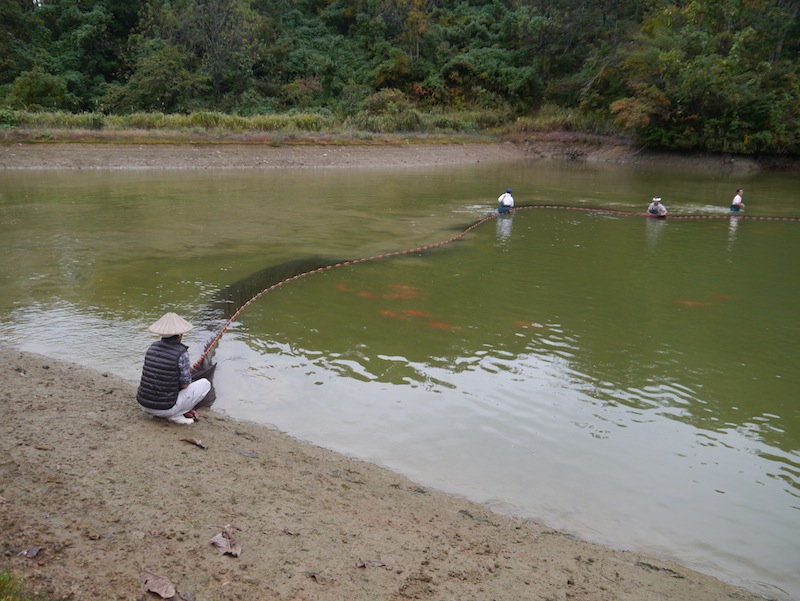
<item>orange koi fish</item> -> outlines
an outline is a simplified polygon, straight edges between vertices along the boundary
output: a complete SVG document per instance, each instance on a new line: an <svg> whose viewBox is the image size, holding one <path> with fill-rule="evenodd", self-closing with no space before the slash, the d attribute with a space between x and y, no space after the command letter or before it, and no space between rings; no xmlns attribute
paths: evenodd
<svg viewBox="0 0 800 601"><path fill-rule="evenodd" d="M418 298L422 295L422 291L420 288L412 286L397 284L393 284L388 287L395 292L386 295L386 298L395 299L411 299Z"/></svg>
<svg viewBox="0 0 800 601"><path fill-rule="evenodd" d="M431 316L428 313L421 311L410 309L403 309L402 313L410 316L417 317L426 318Z"/></svg>
<svg viewBox="0 0 800 601"><path fill-rule="evenodd" d="M404 290L391 293L384 295L383 298L388 299L415 299L420 297L422 293L418 292L409 290Z"/></svg>

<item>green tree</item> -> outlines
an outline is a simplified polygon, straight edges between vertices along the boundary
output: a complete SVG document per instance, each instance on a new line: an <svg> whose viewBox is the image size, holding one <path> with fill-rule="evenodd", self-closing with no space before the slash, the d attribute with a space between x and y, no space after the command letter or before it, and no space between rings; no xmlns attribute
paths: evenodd
<svg viewBox="0 0 800 601"><path fill-rule="evenodd" d="M207 73L212 85L216 102L220 103L224 94L231 92L240 93L245 88L250 77L253 60L254 28L253 24L256 17L244 0L188 0L182 11L185 27L182 33L188 45L200 59L203 70Z"/></svg>
<svg viewBox="0 0 800 601"><path fill-rule="evenodd" d="M168 113L177 112L188 112L194 109L206 108L204 98L208 98L211 88L211 83L208 77L199 72L196 66L196 59L181 48L161 39L134 38L131 43L134 47L133 71L125 85L111 85L103 101L103 107L106 111L125 113L143 110Z"/></svg>
<svg viewBox="0 0 800 601"><path fill-rule="evenodd" d="M7 88L6 103L13 106L40 107L74 110L94 109L97 98L102 95L106 84L119 74L118 50L127 37L131 21L129 11L138 6L138 1L133 0L124 6L117 0L39 0L31 3L8 0L3 6L3 16L0 39L7 50L0 67L2 82L13 82ZM127 20L122 18L121 13L129 15Z"/></svg>
<svg viewBox="0 0 800 601"><path fill-rule="evenodd" d="M35 8L32 0L4 0L0 5L0 85L11 83L28 66L21 51L28 39L28 33L31 26L31 14Z"/></svg>
<svg viewBox="0 0 800 601"><path fill-rule="evenodd" d="M235 105L236 98L250 87L256 55L255 33L258 19L245 0L178 0L171 2L151 0L144 7L140 16L138 31L130 37L128 53L131 71L124 86L113 88L105 105L114 110L141 110L182 111L207 107L222 108Z"/></svg>
<svg viewBox="0 0 800 601"><path fill-rule="evenodd" d="M645 23L641 34L632 46L621 51L622 65L620 71L631 94L613 103L611 107L622 124L627 124L642 142L674 149L698 149L749 154L764 152L796 152L797 146L796 127L785 125L797 123L798 113L797 81L800 74L797 61L785 55L785 43L795 44L788 32L796 31L796 14L777 2L752 3L741 1L694 0L681 7L673 6L660 12Z"/></svg>

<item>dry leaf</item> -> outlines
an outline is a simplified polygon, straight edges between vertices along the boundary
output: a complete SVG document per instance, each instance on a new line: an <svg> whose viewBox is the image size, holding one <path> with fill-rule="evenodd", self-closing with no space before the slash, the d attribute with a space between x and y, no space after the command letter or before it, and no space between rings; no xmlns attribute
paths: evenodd
<svg viewBox="0 0 800 601"><path fill-rule="evenodd" d="M194 438L182 438L184 439L180 439L180 440L197 446L203 449L207 449L207 447L200 439Z"/></svg>
<svg viewBox="0 0 800 601"><path fill-rule="evenodd" d="M232 526L230 524L225 526L223 532L213 537L210 542L213 545L223 554L228 554L239 557L243 547L234 539Z"/></svg>
<svg viewBox="0 0 800 601"><path fill-rule="evenodd" d="M17 555L30 559L36 558L37 554L45 548L41 546L36 546L25 549Z"/></svg>
<svg viewBox="0 0 800 601"><path fill-rule="evenodd" d="M141 578L145 587L148 592L153 592L165 599L168 599L174 597L176 592L174 585L167 579L151 572L143 570L140 575Z"/></svg>
<svg viewBox="0 0 800 601"><path fill-rule="evenodd" d="M39 450L49 451L54 450L54 446L49 444L37 444L39 445L35 445L35 448Z"/></svg>
<svg viewBox="0 0 800 601"><path fill-rule="evenodd" d="M284 534L291 536L299 536L300 533L296 531L291 530L288 528L284 528L283 531Z"/></svg>
<svg viewBox="0 0 800 601"><path fill-rule="evenodd" d="M321 585L325 585L330 584L333 580L330 578L316 572L307 572L307 575Z"/></svg>

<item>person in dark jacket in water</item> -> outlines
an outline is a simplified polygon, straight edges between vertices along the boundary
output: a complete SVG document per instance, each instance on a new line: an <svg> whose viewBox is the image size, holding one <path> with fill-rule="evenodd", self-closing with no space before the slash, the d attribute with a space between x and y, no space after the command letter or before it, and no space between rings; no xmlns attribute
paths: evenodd
<svg viewBox="0 0 800 601"><path fill-rule="evenodd" d="M205 377L192 382L191 369L187 346L182 343L182 336L194 326L174 313L167 313L147 329L151 332L160 335L161 339L151 344L146 353L139 387L137 393L137 400L142 410L156 417L165 418L178 424L192 424L198 418L195 408L211 390L211 383Z"/></svg>

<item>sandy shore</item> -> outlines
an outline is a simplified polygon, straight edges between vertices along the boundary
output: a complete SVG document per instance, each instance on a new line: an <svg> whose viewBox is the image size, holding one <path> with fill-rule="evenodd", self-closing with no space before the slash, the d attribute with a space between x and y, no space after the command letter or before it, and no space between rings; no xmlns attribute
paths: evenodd
<svg viewBox="0 0 800 601"><path fill-rule="evenodd" d="M0 351L0 530L3 552L1 569L23 577L32 590L61 599L156 599L156 575L145 586L142 574L156 574L172 584L183 601L261 599L370 601L416 599L451 601L588 600L754 600L760 597L677 564L582 542L534 522L497 515L476 504L423 487L385 469L306 444L264 426L233 421L207 409L197 425L179 426L145 416L135 403L135 383L43 357L8 350ZM0 148L0 169L215 168L391 166L499 161L532 155L532 149L516 144L270 147L241 145L205 146L146 145L106 146L73 143L5 145ZM229 527L242 552L223 555L210 541ZM163 594L173 592L164 582Z"/></svg>
<svg viewBox="0 0 800 601"><path fill-rule="evenodd" d="M259 169L298 167L308 168L434 166L500 161L524 157L524 151L512 143L479 144L439 144L435 143L375 145L320 145L298 144L271 145L257 144L118 144L104 145L77 143L16 143L0 145L0 168L13 169Z"/></svg>
<svg viewBox="0 0 800 601"><path fill-rule="evenodd" d="M621 139L568 132L551 132L542 134L528 134L501 142L468 141L460 143L394 139L388 142L326 143L322 144L311 141L243 143L237 141L186 143L167 143L152 139L146 143L129 143L126 138L110 143L87 143L80 140L61 140L66 134L52 142L14 141L0 138L0 169L16 170L57 169L259 169L295 167L313 168L430 166L504 161L522 158L599 163L649 164L668 165L674 168L720 172L754 172L762 170L800 171L800 158L733 157L729 155L659 153L636 147Z"/></svg>
<svg viewBox="0 0 800 601"><path fill-rule="evenodd" d="M154 574L170 582L181 600L241 600L245 599L369 601L415 599L476 601L489 600L754 600L760 597L673 563L585 543L535 523L497 515L481 506L422 487L388 470L307 444L263 426L230 420L210 410L201 410L203 420L186 427L147 417L137 408L134 383L37 355L0 350L0 530L3 569L25 578L32 589L60 599L139 599L160 597L146 590L157 582ZM210 542L228 526L242 552L224 554Z"/></svg>

